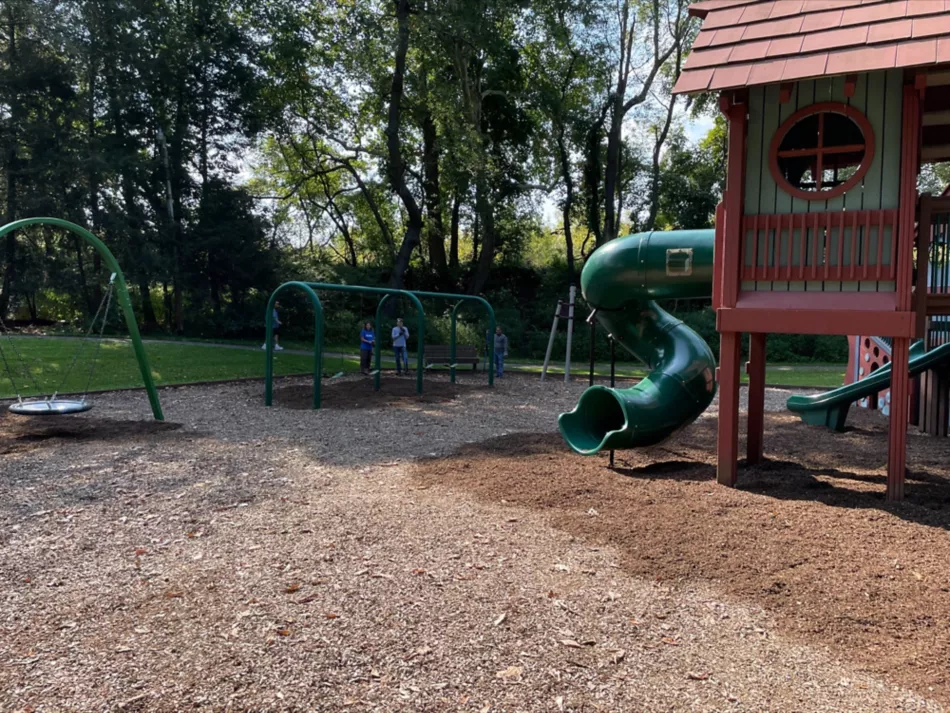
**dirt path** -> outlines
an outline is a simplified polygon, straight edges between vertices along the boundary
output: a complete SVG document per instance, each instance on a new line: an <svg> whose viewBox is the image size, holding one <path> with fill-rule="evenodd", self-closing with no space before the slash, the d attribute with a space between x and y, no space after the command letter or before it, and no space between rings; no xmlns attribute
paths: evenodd
<svg viewBox="0 0 950 713"><path fill-rule="evenodd" d="M313 411L260 408L260 385L167 389L162 400L172 424L152 424L140 393L102 397L91 413L47 424L0 417L0 710L255 711L349 710L581 711L940 711L941 705L847 664L841 648L805 645L782 634L784 625L755 599L736 596L714 578L657 579L650 565L635 573L626 543L577 535L557 521L557 508L529 502L554 467L529 433L552 432L554 414L572 404L581 388L511 379L490 392L480 385L425 402L389 397L386 405ZM501 454L511 441L537 457L508 461L510 499L484 498L453 476L462 468L458 457L423 464L443 481L423 481L411 458L447 454L482 441ZM592 520L585 492L577 491L568 509ZM341 380L330 389L353 388Z"/></svg>

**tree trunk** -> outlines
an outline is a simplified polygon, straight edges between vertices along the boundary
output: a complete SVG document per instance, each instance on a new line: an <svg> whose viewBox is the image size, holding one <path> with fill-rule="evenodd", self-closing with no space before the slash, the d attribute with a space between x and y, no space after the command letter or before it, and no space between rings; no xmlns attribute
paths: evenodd
<svg viewBox="0 0 950 713"><path fill-rule="evenodd" d="M391 256L395 261L396 251L395 243L389 227L381 213L379 206L372 192L363 179L349 161L344 161L343 165L349 172L354 179L368 205L379 228L391 252Z"/></svg>
<svg viewBox="0 0 950 713"><path fill-rule="evenodd" d="M398 27L394 66L386 131L388 154L388 174L391 186L404 205L407 215L407 224L402 243L396 255L390 280L390 287L401 288L404 284L405 274L408 269L413 250L419 245L423 223L422 212L405 179L406 167L403 156L400 134L406 71L406 62L409 45L410 25L409 27L410 5L409 0L393 0L395 6Z"/></svg>
<svg viewBox="0 0 950 713"><path fill-rule="evenodd" d="M660 186L660 161L662 148L669 134L676 103L676 96L670 93L670 101L663 126L658 136L654 147L652 159L652 177L650 209L646 229L650 231L654 230L659 208ZM678 42L676 52L675 65L671 85L676 82L680 74L682 62L682 45Z"/></svg>
<svg viewBox="0 0 950 713"><path fill-rule="evenodd" d="M438 144L437 129L431 113L427 108L422 121L424 178L423 185L426 207L426 217L427 241L430 263L440 285L447 285L449 280L442 214L442 203L439 168L440 150Z"/></svg>
<svg viewBox="0 0 950 713"><path fill-rule="evenodd" d="M89 47L88 80L87 129L87 165L88 199L91 223L90 230L100 238L101 216L99 204L100 180L98 161L100 148L97 140L96 123L96 101L97 95L98 61L93 54L98 50L94 37ZM92 283L90 287L90 304L98 305L102 297L102 292L99 280L101 269L101 256L97 250L93 253Z"/></svg>
<svg viewBox="0 0 950 713"><path fill-rule="evenodd" d="M574 184L571 170L570 159L566 144L564 127L562 123L558 128L558 138L557 143L561 169L565 183L565 197L562 207L562 216L569 281L569 284L576 284L576 271L572 230L572 217L574 198Z"/></svg>
<svg viewBox="0 0 950 713"><path fill-rule="evenodd" d="M586 136L585 147L584 180L587 197L587 224L595 239L595 245L599 247L605 242L603 232L601 220L601 182L602 172L601 153L603 137L603 125L611 103L609 100L603 108L599 117L589 129Z"/></svg>
<svg viewBox="0 0 950 713"><path fill-rule="evenodd" d="M13 92L12 98L9 142L5 157L6 191L5 190L6 206L4 225L17 219L19 209L18 202L18 187L17 182L19 167L16 147L18 139L17 131L22 113L17 95ZM15 283L16 237L14 231L6 234L4 250L5 267L0 298L0 318L6 315L11 301L11 292ZM17 37L16 32L17 25L12 4L7 7L8 43L8 63L11 73L18 69Z"/></svg>
<svg viewBox="0 0 950 713"><path fill-rule="evenodd" d="M358 257L356 247L344 215L335 203L332 196L327 192L328 208L332 220L339 230L344 241L346 252L345 262L353 267L358 267Z"/></svg>
<svg viewBox="0 0 950 713"><path fill-rule="evenodd" d="M616 197L620 172L620 164L622 144L622 125L623 121L622 94L612 102L611 122L608 130L604 180L604 241L610 241L617 237L619 230L619 221L617 215Z"/></svg>
<svg viewBox="0 0 950 713"><path fill-rule="evenodd" d="M457 273L459 268L459 244L460 220L461 198L460 193L456 192L453 199L453 203L451 215L449 267L453 274Z"/></svg>
<svg viewBox="0 0 950 713"><path fill-rule="evenodd" d="M172 245L174 321L176 334L184 333L183 286L182 270L184 243L182 192L184 177L186 173L184 166L184 143L189 123L186 80L184 74L179 77L177 91L177 102L174 131L169 152L171 163L169 171L172 184L172 199L174 216Z"/></svg>
<svg viewBox="0 0 950 713"><path fill-rule="evenodd" d="M149 284L149 276L145 271L145 259L147 248L143 232L144 222L136 197L135 185L130 163L133 159L132 152L126 144L127 136L125 129L125 119L122 115L116 77L110 71L107 75L107 85L109 96L109 102L116 142L122 148L121 164L119 170L120 190L126 214L126 221L129 237L129 243L134 257L139 264L136 269L136 281L140 289L141 305L144 331L154 330L158 326L151 299Z"/></svg>
<svg viewBox="0 0 950 713"><path fill-rule="evenodd" d="M680 52L688 20L684 21L682 4L678 4L675 22L667 25L672 35L672 42L669 48L661 51L660 46L661 16L660 0L653 0L650 21L652 25L653 54L652 65L644 78L636 95L627 100L628 81L631 75L637 17L631 14L630 4L625 1L621 19L620 40L620 60L618 66L617 83L611 98L612 110L607 139L607 150L604 180L604 206L605 212L604 239L608 241L617 238L620 226L620 219L616 204L620 171L622 143L622 127L625 116L633 107L643 103L647 98L657 74L675 50Z"/></svg>
<svg viewBox="0 0 950 713"><path fill-rule="evenodd" d="M83 254L83 247L86 243L77 235L71 235L76 259L77 270L79 278L80 289L88 311L90 315L94 315L99 303L94 298L90 290L88 285Z"/></svg>
<svg viewBox="0 0 950 713"><path fill-rule="evenodd" d="M649 214L643 230L647 231L654 231L659 208L660 190L660 166L661 152L669 133L675 106L675 97L671 96L669 105L663 126L657 136L652 156L651 177L651 188Z"/></svg>
<svg viewBox="0 0 950 713"><path fill-rule="evenodd" d="M481 231L481 245L475 266L475 271L469 286L469 293L474 295L482 292L488 280L493 262L495 250L494 209L486 176L482 175L477 178L476 191L476 211L478 215Z"/></svg>
<svg viewBox="0 0 950 713"><path fill-rule="evenodd" d="M154 311L149 280L145 274L141 274L137 281L139 289L143 316L143 322L142 329L146 332L153 331L158 328L158 322Z"/></svg>
<svg viewBox="0 0 950 713"><path fill-rule="evenodd" d="M479 253L480 231L479 216L477 210L476 211L474 221L472 243L473 241L472 260L471 260L473 267L477 262Z"/></svg>
<svg viewBox="0 0 950 713"><path fill-rule="evenodd" d="M167 331L171 332L173 327L172 324L172 312L173 306L172 299L167 280L163 280L162 285L163 304L164 316L164 326Z"/></svg>
<svg viewBox="0 0 950 713"><path fill-rule="evenodd" d="M211 301L213 314L216 320L220 320L222 309L222 305L220 293L220 286L217 278L213 272L209 276L209 290Z"/></svg>

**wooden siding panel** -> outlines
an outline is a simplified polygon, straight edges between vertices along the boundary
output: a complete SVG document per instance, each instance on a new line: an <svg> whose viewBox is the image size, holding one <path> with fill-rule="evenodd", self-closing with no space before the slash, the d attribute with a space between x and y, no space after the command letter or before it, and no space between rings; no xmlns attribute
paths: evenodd
<svg viewBox="0 0 950 713"><path fill-rule="evenodd" d="M760 205L760 191L763 179L762 172L763 163L762 158L763 154L767 153L768 143L763 143L765 95L766 91L764 87L753 87L749 93L749 123L747 149L747 166L745 200L745 215L752 215L769 211L762 211Z"/></svg>
<svg viewBox="0 0 950 713"><path fill-rule="evenodd" d="M879 151L883 158L880 208L897 209L899 202L901 153L903 87L903 74L901 70L894 70L887 73L886 82L884 125L880 131L875 127L882 135L879 139Z"/></svg>
<svg viewBox="0 0 950 713"><path fill-rule="evenodd" d="M766 230L764 220L757 231L750 229L743 234L744 267L757 269L744 273L747 279L755 282L755 290L776 291L822 289L826 291L868 290L872 273L879 282L894 280L882 267L891 263L893 251L893 229L889 222L882 232L879 225L859 225L856 236L850 214L843 235L839 221L821 222L816 230L813 220L809 221L803 245L801 225L796 217L794 230L789 230L790 223L776 216L892 209L898 205L901 128L902 76L899 70L860 75L851 97L845 96L845 77L838 77L804 81L795 85L789 101L779 104L780 85L776 84L750 90L749 127L746 172L745 215L772 215L773 231ZM838 101L849 104L866 115L874 130L876 143L875 157L862 183L844 195L827 201L806 201L793 198L776 184L769 168L768 146L778 127L794 112L819 101ZM847 266L853 250L856 262L864 266L867 252L867 268L845 281L833 277L834 269L825 274L825 267L836 268L842 260ZM778 271L767 270L769 266L784 268ZM891 289L881 283L876 289Z"/></svg>

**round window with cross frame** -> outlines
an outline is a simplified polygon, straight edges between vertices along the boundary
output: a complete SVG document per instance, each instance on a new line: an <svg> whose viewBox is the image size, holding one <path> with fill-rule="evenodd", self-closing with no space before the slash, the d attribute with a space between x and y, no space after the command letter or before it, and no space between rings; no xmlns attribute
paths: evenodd
<svg viewBox="0 0 950 713"><path fill-rule="evenodd" d="M770 145L770 167L774 180L786 193L804 200L826 200L842 195L860 183L873 161L875 146L873 129L864 114L843 103L827 102L812 105L797 111L780 126Z"/></svg>

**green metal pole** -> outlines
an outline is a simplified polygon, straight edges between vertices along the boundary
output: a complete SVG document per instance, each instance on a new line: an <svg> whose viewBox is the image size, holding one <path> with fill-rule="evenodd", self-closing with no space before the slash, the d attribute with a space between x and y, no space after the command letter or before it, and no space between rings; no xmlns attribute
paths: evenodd
<svg viewBox="0 0 950 713"><path fill-rule="evenodd" d="M460 301L453 306L451 316L450 339L450 380L452 384L456 383L456 354L457 332L457 311L464 302Z"/></svg>
<svg viewBox="0 0 950 713"><path fill-rule="evenodd" d="M273 312L276 295L280 292L283 285L273 292L267 304L265 318L265 406L271 408L273 397Z"/></svg>
<svg viewBox="0 0 950 713"><path fill-rule="evenodd" d="M381 339L378 336L375 347L375 363L374 386L374 391L379 391L381 379ZM382 311L384 304L390 299L388 294L382 297L378 305L376 312L376 322L375 327L378 335L380 328Z"/></svg>
<svg viewBox="0 0 950 713"><path fill-rule="evenodd" d="M15 221L0 228L0 238L10 232L35 224L51 225L70 231L84 239L97 250L110 271L116 274L116 287L124 317L155 420L164 422L164 417L140 333L137 324L123 273L114 256L105 244L92 233L79 225L62 219L46 217L36 217Z"/></svg>
<svg viewBox="0 0 950 713"><path fill-rule="evenodd" d="M335 291L347 293L362 293L388 295L404 296L410 300L417 309L418 319L418 337L419 341L417 363L417 383L416 387L417 393L423 393L423 375L424 371L423 362L425 327L425 314L422 304L416 295L409 291L398 289L324 283L308 282L307 284L312 288L320 290ZM378 307L377 312L377 330L379 327L379 316L380 312ZM379 368L379 357L377 357L377 372ZM377 389L378 387L378 374L377 376Z"/></svg>
<svg viewBox="0 0 950 713"><path fill-rule="evenodd" d="M425 320L421 303L415 295L408 292L417 306L418 337L417 350L417 367L416 390L420 395L423 391L424 365L424 346Z"/></svg>
<svg viewBox="0 0 950 713"><path fill-rule="evenodd" d="M410 291L411 294L426 298L434 298L476 302L484 306L488 313L490 326L490 334L494 334L496 326L496 320L494 311L490 303L480 296L451 293L442 293L422 291ZM494 379L494 357L493 348L488 348L489 354L488 358L489 366L489 385L493 387ZM453 310L453 319L455 316L455 310ZM452 358L454 364L454 352ZM456 310L459 306L460 305L456 305Z"/></svg>
<svg viewBox="0 0 950 713"><path fill-rule="evenodd" d="M265 366L265 406L272 407L273 390L273 312L277 297L283 290L294 288L303 290L309 297L314 308L314 360L313 383L313 410L321 408L322 398L322 370L324 327L324 315L322 305L317 294L310 286L305 283L293 281L282 284L272 294L268 302L265 318L266 330L265 343L266 347Z"/></svg>

